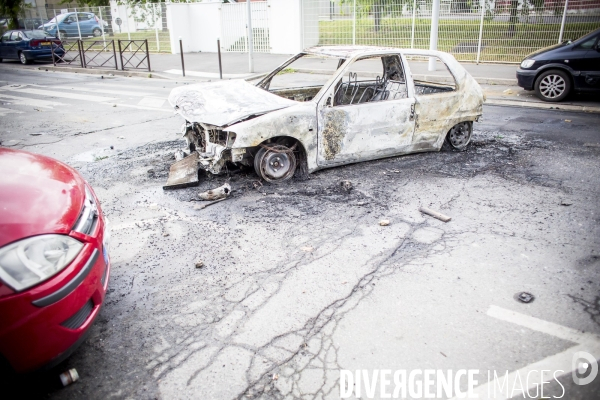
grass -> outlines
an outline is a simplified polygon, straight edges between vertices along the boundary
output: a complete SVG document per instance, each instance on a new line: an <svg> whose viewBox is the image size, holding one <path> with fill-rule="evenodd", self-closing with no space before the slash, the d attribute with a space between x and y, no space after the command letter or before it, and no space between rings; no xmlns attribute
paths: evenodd
<svg viewBox="0 0 600 400"><path fill-rule="evenodd" d="M514 32L510 33L510 26L507 22L485 21L483 27L481 61L508 62L521 62L524 57L533 51L558 43L560 24L528 23L516 23ZM459 61L475 61L479 36L480 20L439 20L438 50L452 53ZM412 18L386 18L382 20L379 32L375 32L373 19L365 18L356 20L356 44L411 48ZM352 44L352 20L319 21L319 45ZM414 48L429 49L430 19L415 19ZM598 23L589 22L585 23L569 23L565 25L564 39L576 39L598 28Z"/></svg>

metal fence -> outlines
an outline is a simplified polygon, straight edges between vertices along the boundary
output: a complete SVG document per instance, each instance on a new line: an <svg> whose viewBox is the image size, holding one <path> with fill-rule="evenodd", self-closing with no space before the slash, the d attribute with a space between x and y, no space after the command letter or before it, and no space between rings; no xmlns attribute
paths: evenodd
<svg viewBox="0 0 600 400"><path fill-rule="evenodd" d="M477 0L473 1L459 0L441 0L438 36L438 49L452 53L459 61L484 62L519 62L528 54L538 49L558 43L563 40L578 38L600 27L600 0L546 0ZM307 0L303 8L304 32L305 45L336 45L347 44L387 46L424 49L429 49L432 14L432 0L403 0L381 1L353 0L332 1L322 0Z"/></svg>
<svg viewBox="0 0 600 400"><path fill-rule="evenodd" d="M221 5L221 43L224 51L237 52L246 52L248 47L247 14L247 3L226 3ZM253 51L258 52L262 52L266 53L270 52L268 12L268 5L266 1L251 2Z"/></svg>
<svg viewBox="0 0 600 400"><path fill-rule="evenodd" d="M148 40L149 52L171 52L169 31L167 27L166 4L162 3L142 3L132 7L125 4L102 7L53 8L35 7L29 7L25 9L19 21L20 27L27 29L37 29L42 27L50 33L62 39L85 39L91 37L102 38L102 40Z"/></svg>

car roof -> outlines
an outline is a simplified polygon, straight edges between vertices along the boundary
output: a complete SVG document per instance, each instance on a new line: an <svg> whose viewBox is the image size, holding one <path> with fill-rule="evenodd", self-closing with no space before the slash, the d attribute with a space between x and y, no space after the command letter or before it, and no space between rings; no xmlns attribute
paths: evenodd
<svg viewBox="0 0 600 400"><path fill-rule="evenodd" d="M388 52L391 50L399 51L400 49L391 47L369 46L344 45L342 46L322 46L312 47L304 50L304 53L310 54L340 58L351 58L357 54L366 53L374 53L383 51Z"/></svg>

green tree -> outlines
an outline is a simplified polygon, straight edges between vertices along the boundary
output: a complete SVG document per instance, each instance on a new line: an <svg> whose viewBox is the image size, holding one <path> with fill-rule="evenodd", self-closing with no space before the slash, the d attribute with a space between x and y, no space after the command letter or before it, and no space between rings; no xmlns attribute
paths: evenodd
<svg viewBox="0 0 600 400"><path fill-rule="evenodd" d="M109 0L75 0L78 6L83 7L81 6L98 7L108 6L110 5ZM61 3L62 4L72 3L72 0L62 0Z"/></svg>
<svg viewBox="0 0 600 400"><path fill-rule="evenodd" d="M0 15L6 17L8 20L8 25L9 29L14 29L18 28L18 18L20 13L24 10L25 6L24 0L0 0Z"/></svg>

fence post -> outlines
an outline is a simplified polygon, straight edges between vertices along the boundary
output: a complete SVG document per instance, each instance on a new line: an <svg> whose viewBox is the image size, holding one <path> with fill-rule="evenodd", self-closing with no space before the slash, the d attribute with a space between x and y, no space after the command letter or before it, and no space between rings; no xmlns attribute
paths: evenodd
<svg viewBox="0 0 600 400"><path fill-rule="evenodd" d="M415 48L414 47L414 41L415 27L416 9L416 0L414 0L413 3L413 11L412 20L411 39L411 49Z"/></svg>
<svg viewBox="0 0 600 400"><path fill-rule="evenodd" d="M352 38L352 44L355 45L356 43L356 0L353 0L353 19Z"/></svg>
<svg viewBox="0 0 600 400"><path fill-rule="evenodd" d="M184 58L182 44L182 40L180 35L179 39L180 53L181 56L182 72L183 77L185 77L185 73Z"/></svg>
<svg viewBox="0 0 600 400"><path fill-rule="evenodd" d="M566 16L568 7L568 0L565 0L565 5L562 18L560 31L558 43L562 43L563 39L564 29L566 20Z"/></svg>
<svg viewBox="0 0 600 400"><path fill-rule="evenodd" d="M82 40L80 39L77 40L79 54L80 56L80 63L82 68L86 68L85 57L85 52L83 46Z"/></svg>
<svg viewBox="0 0 600 400"><path fill-rule="evenodd" d="M112 40L113 55L115 63L115 69L118 70L118 64L116 56L115 46L114 44L114 40Z"/></svg>
<svg viewBox="0 0 600 400"><path fill-rule="evenodd" d="M118 39L118 43L120 58L122 70L124 71L124 66L122 52L121 41L122 40Z"/></svg>
<svg viewBox="0 0 600 400"><path fill-rule="evenodd" d="M440 5L440 0L433 0L431 29L430 36L430 50L437 50L438 34L438 28ZM428 71L436 71L436 60L433 56L429 58Z"/></svg>
<svg viewBox="0 0 600 400"><path fill-rule="evenodd" d="M129 8L126 4L125 7L125 14L127 26L128 40L130 41L131 39L129 23L129 17L128 8Z"/></svg>
<svg viewBox="0 0 600 400"><path fill-rule="evenodd" d="M155 32L157 48L157 52L160 52L160 46L158 29L158 25L156 19L155 20ZM159 19L162 25L162 17L159 12ZM154 10L156 16L156 11L158 4L156 5L154 5Z"/></svg>
<svg viewBox="0 0 600 400"><path fill-rule="evenodd" d="M484 19L485 11L485 1L487 0L481 0L481 9L482 7L481 14L480 25L479 36L477 54L476 63L479 64L480 60L482 41L482 36Z"/></svg>
<svg viewBox="0 0 600 400"><path fill-rule="evenodd" d="M151 72L151 68L150 61L148 45L148 40L146 39L145 38L146 55L147 62L148 66L148 72Z"/></svg>
<svg viewBox="0 0 600 400"><path fill-rule="evenodd" d="M224 79L222 77L222 67L221 54L220 43L220 39L217 39L218 54L219 68L220 79Z"/></svg>
<svg viewBox="0 0 600 400"><path fill-rule="evenodd" d="M103 18L102 11L101 7L98 7L98 10L100 18L100 23L102 34L103 42L103 44L106 48L105 38L104 23ZM114 43L113 44L114 46Z"/></svg>
<svg viewBox="0 0 600 400"><path fill-rule="evenodd" d="M78 17L77 8L75 8L75 13L76 21L79 37L80 41L82 39L81 34L81 32ZM58 27L58 24L57 25Z"/></svg>
<svg viewBox="0 0 600 400"><path fill-rule="evenodd" d="M252 22L251 5L251 1L247 1L247 16L248 22L247 20L248 34L248 45L249 67L249 72L252 73L254 72L253 57L253 35Z"/></svg>

